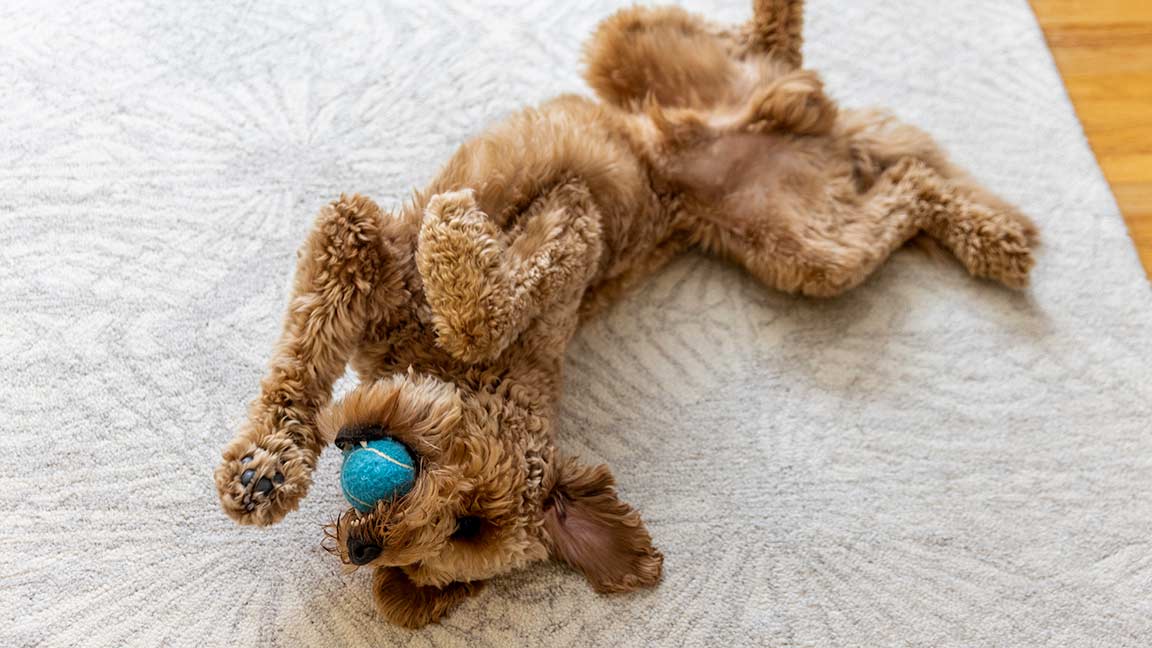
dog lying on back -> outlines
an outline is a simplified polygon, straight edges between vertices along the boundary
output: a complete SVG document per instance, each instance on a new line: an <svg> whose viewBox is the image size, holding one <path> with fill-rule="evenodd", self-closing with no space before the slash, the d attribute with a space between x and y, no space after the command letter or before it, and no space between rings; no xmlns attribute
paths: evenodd
<svg viewBox="0 0 1152 648"><path fill-rule="evenodd" d="M226 447L215 478L224 510L241 524L271 525L299 505L323 447L391 435L408 447L419 463L413 490L364 514L350 510L329 527L330 547L346 563L373 567L375 601L389 620L412 628L435 621L492 577L552 556L582 573L598 592L617 592L655 585L663 561L636 511L618 499L610 471L556 451L553 428L566 346L580 322L674 257L692 247L732 260L771 288L816 297L833 297L862 283L896 248L923 233L951 252L971 274L1022 288L1032 265L1036 231L1030 220L951 164L929 136L880 112L842 110L824 94L819 76L801 68L801 0L755 0L753 20L740 28L724 29L676 8L626 9L603 22L587 46L587 80L603 102L567 95L516 115L464 143L429 186L397 213L386 213L365 197L344 197L323 209L302 251L282 337L245 426ZM332 384L351 362L362 384L339 403L330 404Z"/></svg>

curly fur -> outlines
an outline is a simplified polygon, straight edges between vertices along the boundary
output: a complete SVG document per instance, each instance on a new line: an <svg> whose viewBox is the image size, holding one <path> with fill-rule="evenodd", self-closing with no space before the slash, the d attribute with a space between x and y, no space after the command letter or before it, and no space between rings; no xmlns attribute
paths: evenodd
<svg viewBox="0 0 1152 648"><path fill-rule="evenodd" d="M755 0L753 20L741 28L725 29L678 9L627 9L605 20L586 47L587 79L604 103L567 95L513 116L464 144L430 184L397 213L387 214L365 197L343 197L324 209L302 250L281 341L245 426L226 448L215 478L224 510L241 524L271 525L295 508L308 489L319 452L328 444L385 432L405 443L420 460L414 490L363 515L350 509L328 528L329 548L349 564L349 543L379 546L373 588L379 608L394 623L414 627L435 621L492 577L552 556L583 574L597 591L618 592L656 584L663 562L637 512L619 499L608 467L584 465L554 449L553 423L565 348L579 322L691 246L733 260L771 288L817 297L831 297L862 283L890 254L914 236L929 235L972 273L1017 288L1026 284L1037 233L1029 220L955 168L928 135L877 111L842 110L825 94L818 75L800 68L801 4L799 0ZM339 403L330 404L332 383L351 362L363 384ZM264 476L277 485L269 491L253 488Z"/></svg>

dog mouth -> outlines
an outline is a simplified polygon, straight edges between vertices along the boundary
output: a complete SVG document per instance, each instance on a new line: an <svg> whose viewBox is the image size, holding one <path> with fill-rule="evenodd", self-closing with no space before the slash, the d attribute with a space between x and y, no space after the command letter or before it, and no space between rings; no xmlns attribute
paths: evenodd
<svg viewBox="0 0 1152 648"><path fill-rule="evenodd" d="M346 565L355 566L400 567L411 563L409 551L400 550L381 536L388 536L392 519L402 507L407 493L411 488L417 462L406 452L407 448L395 442L386 426L379 424L363 424L341 427L333 442L344 454L344 463L341 469L341 491L352 507L339 515L334 521L325 526L325 538L322 547ZM395 480L397 471L408 478L407 490L386 492L390 486L389 479ZM385 446L376 447L376 441L392 441L400 450ZM377 478L386 486L380 492L375 491ZM361 457L351 469L349 461L356 457ZM393 474L380 470L377 465L390 469Z"/></svg>
<svg viewBox="0 0 1152 648"><path fill-rule="evenodd" d="M355 528L356 523L363 517L354 509L349 509L335 520L324 528L325 539L321 546L327 551L338 558L346 565L351 565L357 567L378 563L384 554L384 548L378 543L366 537Z"/></svg>
<svg viewBox="0 0 1152 648"><path fill-rule="evenodd" d="M386 438L390 436L387 428L382 425L375 424L373 425L358 425L348 426L341 428L336 437L334 443L342 452L360 445L362 443Z"/></svg>
<svg viewBox="0 0 1152 648"><path fill-rule="evenodd" d="M407 568L419 563L419 556L414 556L412 548L399 548L377 540L376 534L360 526L364 524L372 525L370 517L351 507L324 527L324 539L321 545L323 549L337 558L347 566L357 568L366 566Z"/></svg>

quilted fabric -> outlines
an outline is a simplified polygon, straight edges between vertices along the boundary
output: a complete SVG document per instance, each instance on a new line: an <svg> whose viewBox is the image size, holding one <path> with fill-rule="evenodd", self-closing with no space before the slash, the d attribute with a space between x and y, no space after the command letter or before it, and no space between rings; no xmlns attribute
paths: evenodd
<svg viewBox="0 0 1152 648"><path fill-rule="evenodd" d="M578 45L617 1L187 2L112 1L53 3L16 0L0 5L0 510L0 644L7 646L587 645L956 646L1147 646L1152 635L1152 300L1117 209L1090 153L1025 0L811 0L806 53L844 104L884 104L936 134L978 177L1036 217L1046 239L1032 291L1023 296L968 279L959 268L906 251L851 296L825 303L774 295L719 261L687 256L583 331L573 346L560 428L563 448L612 465L625 498L640 508L667 560L664 584L639 595L600 597L560 565L544 565L498 580L439 625L412 633L385 625L373 611L366 572L348 574L319 548L320 526L344 506L337 482L339 452L325 454L310 498L281 524L266 530L236 527L218 510L211 478L220 447L239 426L277 335L296 249L320 206L342 192L363 192L390 206L427 179L461 140L516 108L562 92L581 92ZM743 21L749 2L687 2L720 21Z"/></svg>

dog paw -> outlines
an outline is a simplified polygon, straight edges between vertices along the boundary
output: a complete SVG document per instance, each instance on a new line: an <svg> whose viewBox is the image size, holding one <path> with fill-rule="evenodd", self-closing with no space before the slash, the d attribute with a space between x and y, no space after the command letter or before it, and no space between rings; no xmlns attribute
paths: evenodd
<svg viewBox="0 0 1152 648"><path fill-rule="evenodd" d="M997 281L1011 288L1022 289L1028 285L1030 273L1035 264L1034 251L1038 244L1038 233L1033 223L1021 214L1005 211L992 210L972 223L966 239L966 249L962 257L971 274Z"/></svg>
<svg viewBox="0 0 1152 648"><path fill-rule="evenodd" d="M313 461L293 444L273 438L263 439L261 445L241 436L225 449L223 459L215 474L215 481L223 510L239 524L265 526L275 523L296 508L310 485L310 467Z"/></svg>
<svg viewBox="0 0 1152 648"><path fill-rule="evenodd" d="M474 192L471 188L457 191L443 193L432 196L425 210L421 238L428 239L427 243L434 244L444 237L448 231L466 234L473 240L488 242L494 242L499 235L499 229L478 206Z"/></svg>

